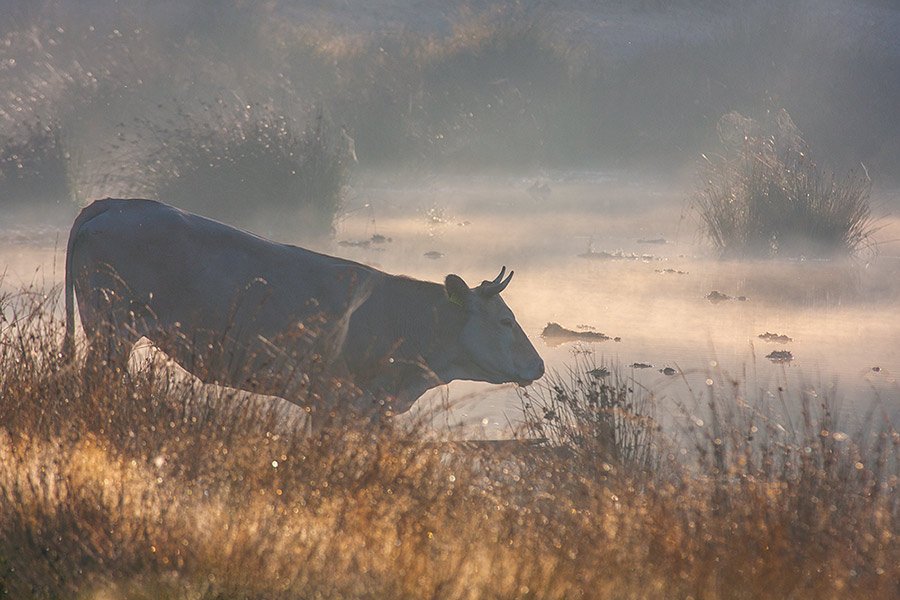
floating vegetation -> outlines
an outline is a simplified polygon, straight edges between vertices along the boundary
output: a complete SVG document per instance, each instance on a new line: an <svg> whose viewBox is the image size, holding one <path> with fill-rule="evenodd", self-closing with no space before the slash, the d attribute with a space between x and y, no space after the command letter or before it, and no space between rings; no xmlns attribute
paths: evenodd
<svg viewBox="0 0 900 600"><path fill-rule="evenodd" d="M653 365L648 363L639 362L635 362L630 365L629 366L634 369L644 369L653 368Z"/></svg>
<svg viewBox="0 0 900 600"><path fill-rule="evenodd" d="M600 251L589 250L578 255L579 257L591 260L610 261L636 261L649 262L662 260L660 258L650 254L627 253L621 250L617 250L612 252Z"/></svg>
<svg viewBox="0 0 900 600"><path fill-rule="evenodd" d="M665 368L659 369L659 372L667 376L674 376L677 374L677 370L671 367L666 366Z"/></svg>
<svg viewBox="0 0 900 600"><path fill-rule="evenodd" d="M342 240L338 242L338 246L349 247L353 247L367 249L383 250L383 248L372 247L392 242L392 238L387 237L379 234L374 234L371 238L363 240Z"/></svg>
<svg viewBox="0 0 900 600"><path fill-rule="evenodd" d="M371 240L342 240L338 242L338 245L344 247L367 248L371 248Z"/></svg>
<svg viewBox="0 0 900 600"><path fill-rule="evenodd" d="M758 338L768 342L783 344L788 343L794 341L790 336L775 333L767 332L763 334L759 334Z"/></svg>
<svg viewBox="0 0 900 600"><path fill-rule="evenodd" d="M610 341L608 340L620 341L622 338L613 338L601 332L590 330L577 331L566 328L555 322L549 322L541 334L543 338L553 345L558 345L567 342L576 341L597 342Z"/></svg>
<svg viewBox="0 0 900 600"><path fill-rule="evenodd" d="M748 300L747 296L740 295L742 296L733 297L713 289L706 297L707 300L714 304L722 302L735 300L743 302Z"/></svg>
<svg viewBox="0 0 900 600"><path fill-rule="evenodd" d="M771 352L765 357L773 362L778 363L787 363L793 361L793 356L791 351L787 350L777 350Z"/></svg>
<svg viewBox="0 0 900 600"><path fill-rule="evenodd" d="M688 272L674 269L672 268L667 268L665 269L655 269L654 272L661 274L687 275L689 274Z"/></svg>
<svg viewBox="0 0 900 600"><path fill-rule="evenodd" d="M656 238L648 239L642 238L637 240L637 243L641 244L660 245L664 245L668 243L665 238Z"/></svg>
<svg viewBox="0 0 900 600"><path fill-rule="evenodd" d="M442 258L446 255L443 253L438 251L432 250L433 251L428 251L423 254L423 256L429 259L433 260L437 260Z"/></svg>

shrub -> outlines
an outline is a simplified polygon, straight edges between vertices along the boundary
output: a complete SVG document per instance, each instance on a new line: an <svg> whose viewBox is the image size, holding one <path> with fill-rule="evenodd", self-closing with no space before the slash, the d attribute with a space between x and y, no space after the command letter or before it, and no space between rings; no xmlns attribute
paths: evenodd
<svg viewBox="0 0 900 600"><path fill-rule="evenodd" d="M217 217L265 227L299 216L297 225L304 233L322 235L331 233L333 221L340 206L342 189L348 173L347 156L339 149L320 112L310 128L298 134L288 119L270 115L256 116L253 110L239 113L223 123L204 126L187 116L187 127L171 131L164 139L162 148L149 159L155 166L155 190L158 197L179 206L207 213Z"/></svg>
<svg viewBox="0 0 900 600"><path fill-rule="evenodd" d="M70 177L70 157L64 145L59 127L56 122L44 123L37 121L25 125L23 134L14 137L0 138L0 208L34 208L64 204L71 202Z"/></svg>
<svg viewBox="0 0 900 600"><path fill-rule="evenodd" d="M305 130L299 131L293 120L258 105L248 105L231 111L221 100L214 105L202 104L202 110L188 111L181 105L155 119L140 119L136 142L146 146L150 140L156 140L157 147L138 158L132 168L143 181L140 187L159 200L215 218L270 233L297 233L320 236L332 233L333 221L341 206L342 191L349 175L351 156L340 134L335 132L321 110ZM108 154L116 156L121 146L117 145Z"/></svg>
<svg viewBox="0 0 900 600"><path fill-rule="evenodd" d="M808 148L787 113L780 109L762 126L736 113L728 113L719 120L718 129L725 150L721 156L706 157L702 187L696 191L695 202L705 235L722 256L787 257L825 257L854 254L868 245L874 228L869 203L871 184L866 172L851 171L842 178L820 167L810 157Z"/></svg>

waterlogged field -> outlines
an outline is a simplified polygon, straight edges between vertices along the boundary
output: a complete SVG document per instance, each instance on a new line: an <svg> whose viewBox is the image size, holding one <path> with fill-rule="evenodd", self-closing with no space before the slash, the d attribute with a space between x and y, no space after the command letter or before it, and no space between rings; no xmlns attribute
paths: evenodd
<svg viewBox="0 0 900 600"><path fill-rule="evenodd" d="M282 219L278 230L256 231L265 236L365 263L390 272L437 282L455 272L473 286L496 275L503 264L517 272L504 296L551 370L565 370L576 354L591 353L601 362L617 365L630 378L662 398L683 396L703 387L709 375L721 371L770 392L780 387L809 387L836 398L849 413L878 399L888 414L900 416L900 393L896 377L900 371L900 322L896 310L900 297L900 220L884 216L873 247L852 260L719 261L714 258L697 233L697 220L683 187L669 182L639 182L620 174L584 173L534 177L433 177L422 180L370 175L357 178L332 240L312 240L292 233L291 218ZM2 286L10 291L33 283L46 287L62 282L66 235L65 208L51 218L58 226L37 223L33 218L3 222L0 259L6 270ZM449 403L451 409L438 422L464 426L460 436L482 438L509 437L519 420L520 398L517 387L457 382L426 394L417 409L440 410ZM549 322L573 331L603 333L611 339L597 342L541 337ZM899 202L895 195L882 193L873 202L884 215ZM790 351L790 361L765 358L778 351ZM788 337L791 341L760 339L766 332Z"/></svg>

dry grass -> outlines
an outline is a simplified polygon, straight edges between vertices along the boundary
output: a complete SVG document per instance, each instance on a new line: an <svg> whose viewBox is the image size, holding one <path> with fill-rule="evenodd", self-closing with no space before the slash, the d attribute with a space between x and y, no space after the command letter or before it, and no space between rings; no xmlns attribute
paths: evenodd
<svg viewBox="0 0 900 600"><path fill-rule="evenodd" d="M58 295L28 290L1 299L0 349L0 590L15 598L573 598L762 598L777 594L795 598L890 598L898 580L897 434L883 426L861 438L838 435L829 415L808 402L797 428L782 428L762 406L749 407L737 388L719 381L701 404L687 403L685 433L653 433L656 458L642 471L623 461L603 466L590 453L525 447L487 452L426 442L416 431L360 430L346 424L311 439L301 433L299 409L272 400L254 400L180 380L150 359L125 377L85 380L78 367L61 364L62 324L56 320ZM605 435L602 427L587 428L594 435Z"/></svg>
<svg viewBox="0 0 900 600"><path fill-rule="evenodd" d="M593 477L606 475L615 468L632 473L648 473L657 468L660 455L660 427L653 415L654 406L650 393L638 386L618 368L611 369L597 362L594 355L575 354L573 362L564 373L550 372L530 389L522 392L522 405L526 437L545 440L552 447L564 448L573 453L580 467L590 467Z"/></svg>

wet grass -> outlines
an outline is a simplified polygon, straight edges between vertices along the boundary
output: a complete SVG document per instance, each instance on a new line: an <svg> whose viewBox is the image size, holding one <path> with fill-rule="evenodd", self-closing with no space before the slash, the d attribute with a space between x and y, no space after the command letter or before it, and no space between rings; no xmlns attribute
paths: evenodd
<svg viewBox="0 0 900 600"><path fill-rule="evenodd" d="M663 430L648 415L652 394L636 397L624 377L597 384L586 371L601 365L576 363L567 384L550 378L547 388L573 416L558 422L532 410L532 418L550 422L559 434L550 448L524 444L488 451L429 442L422 427L361 429L345 422L314 438L303 434L301 410L274 399L255 399L181 380L156 359L137 362L126 377L83 376L79 366L61 363L58 294L32 289L5 296L0 303L0 589L12 597L383 598L756 598L891 597L898 577L898 436L875 417L858 436L841 429L827 403L812 395L758 396L724 376L682 402L680 427ZM620 450L647 448L627 460L594 453L610 445L609 426L615 431L649 432L635 444L628 435L613 438ZM780 407L796 400L799 419L790 421Z"/></svg>

